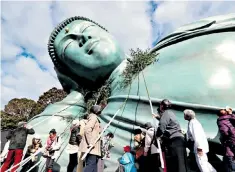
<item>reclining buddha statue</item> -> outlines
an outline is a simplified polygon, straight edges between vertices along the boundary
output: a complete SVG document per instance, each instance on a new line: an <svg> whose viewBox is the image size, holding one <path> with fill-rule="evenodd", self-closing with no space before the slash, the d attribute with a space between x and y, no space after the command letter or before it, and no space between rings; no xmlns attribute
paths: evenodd
<svg viewBox="0 0 235 172"><path fill-rule="evenodd" d="M131 63L132 58L125 54L118 42L115 39L104 27L93 21L84 17L72 17L65 20L54 29L49 39L48 48L49 54L52 60L58 78L63 88L69 95L61 101L50 105L40 114L34 117L29 123L32 126L40 121L45 120L34 128L36 133L41 134L44 142L50 129L55 128L58 134L62 133L69 124L67 117L79 118L87 112L87 104L94 93L105 85L109 86L109 96L106 105L101 114L100 119L103 127L107 124L126 99L127 101L124 110L117 115L106 132L114 132L114 147L111 151L111 155L110 159L105 160L105 171L115 171L118 167L118 159L123 153L123 146L133 144L133 129L143 126L147 122L152 122L153 120L143 76L138 73L132 80L128 86L124 87L119 85L125 80L123 72ZM211 17L181 27L161 40L151 49L150 53L156 54L157 62L145 66L143 70L154 112L156 111L161 100L167 98L173 103L172 109L175 113L183 130L187 131L187 123L183 117L183 110L187 108L192 109L196 112L197 118L201 123L208 137L210 145L220 146L217 124L216 123L217 118L216 114L218 110L228 105L235 109L235 55L235 13L230 15ZM61 150L61 154L56 162L60 165L60 171L66 171L66 167L69 159L65 149L68 142L68 136L64 135ZM221 154L221 150L211 147L212 154ZM97 103L103 103L100 98Z"/></svg>

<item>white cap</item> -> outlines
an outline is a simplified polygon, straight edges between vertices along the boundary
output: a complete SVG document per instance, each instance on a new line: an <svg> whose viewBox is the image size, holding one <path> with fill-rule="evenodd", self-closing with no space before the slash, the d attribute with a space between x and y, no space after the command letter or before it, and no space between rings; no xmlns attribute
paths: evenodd
<svg viewBox="0 0 235 172"><path fill-rule="evenodd" d="M72 121L72 124L75 125L79 125L79 122L81 122L77 119L76 119Z"/></svg>
<svg viewBox="0 0 235 172"><path fill-rule="evenodd" d="M33 138L37 139L41 139L40 135L36 134L35 134Z"/></svg>
<svg viewBox="0 0 235 172"><path fill-rule="evenodd" d="M226 106L226 110L229 111L227 110L232 110L232 108L228 106Z"/></svg>

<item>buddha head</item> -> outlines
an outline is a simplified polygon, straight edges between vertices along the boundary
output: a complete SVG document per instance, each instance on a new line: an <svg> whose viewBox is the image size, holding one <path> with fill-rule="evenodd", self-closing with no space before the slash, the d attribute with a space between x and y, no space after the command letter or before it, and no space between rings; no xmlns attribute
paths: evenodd
<svg viewBox="0 0 235 172"><path fill-rule="evenodd" d="M54 30L51 35L49 40L48 47L49 53L55 66L56 71L59 79L63 87L69 87L69 89L76 87L76 84L88 88L90 88L98 86L106 80L115 68L123 61L124 57L124 53L117 42L114 38L106 29L95 22L89 19L82 17L72 17L67 19L58 25Z"/></svg>

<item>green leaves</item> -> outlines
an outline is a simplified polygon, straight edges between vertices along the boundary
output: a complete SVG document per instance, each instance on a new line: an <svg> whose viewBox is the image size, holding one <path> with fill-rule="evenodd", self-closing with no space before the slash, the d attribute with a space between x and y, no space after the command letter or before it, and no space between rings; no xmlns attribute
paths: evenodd
<svg viewBox="0 0 235 172"><path fill-rule="evenodd" d="M131 84L132 81L144 68L153 63L157 61L156 56L159 54L155 52L154 53L150 53L150 49L146 49L145 51L138 48L135 50L131 49L130 52L131 50L130 56L131 54L131 58L127 59L128 60L126 68L123 72L124 79L121 84L121 87L124 88Z"/></svg>
<svg viewBox="0 0 235 172"><path fill-rule="evenodd" d="M23 121L28 121L28 120L36 115L40 114L49 104L54 103L60 101L64 98L65 98L67 94L63 90L53 87L53 88L49 90L39 97L39 100L36 102L33 100L25 98L20 98L22 99L15 98L8 102L9 103L5 106L4 111L1 111L1 129L17 128L16 127L18 122Z"/></svg>

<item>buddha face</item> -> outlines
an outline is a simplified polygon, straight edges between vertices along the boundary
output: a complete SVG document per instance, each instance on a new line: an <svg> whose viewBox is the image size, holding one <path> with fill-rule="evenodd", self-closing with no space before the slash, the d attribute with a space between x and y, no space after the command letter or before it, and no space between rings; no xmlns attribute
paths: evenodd
<svg viewBox="0 0 235 172"><path fill-rule="evenodd" d="M112 35L94 23L82 20L76 20L66 26L57 36L54 43L55 49L57 54L62 61L64 63L77 75L85 78L91 81L95 81L99 78L105 77L113 71L122 61L124 57L124 54L120 47Z"/></svg>

